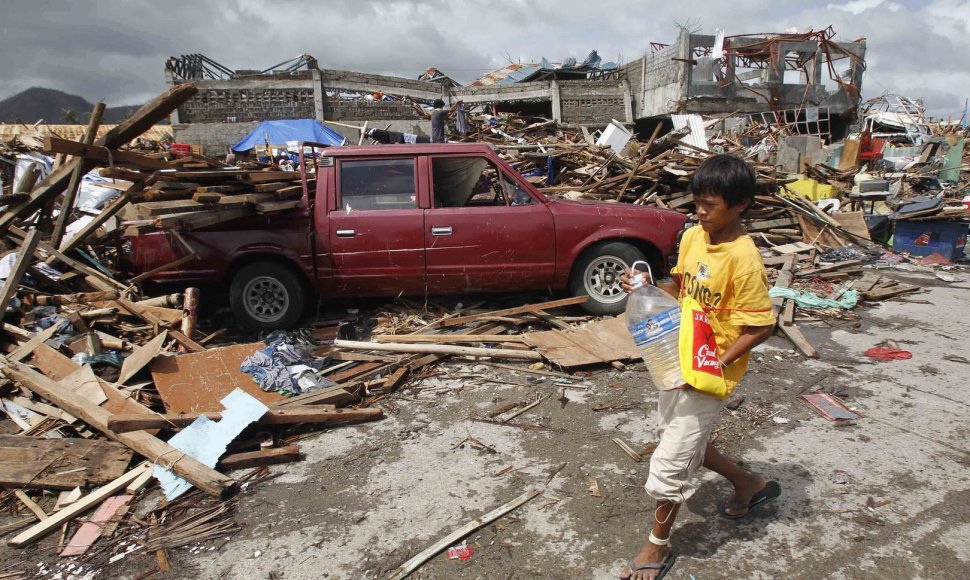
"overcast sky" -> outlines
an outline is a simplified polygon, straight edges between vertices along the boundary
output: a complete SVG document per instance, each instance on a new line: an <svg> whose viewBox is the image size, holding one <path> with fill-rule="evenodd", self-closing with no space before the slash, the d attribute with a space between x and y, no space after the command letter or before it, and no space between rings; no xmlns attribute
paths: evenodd
<svg viewBox="0 0 970 580"><path fill-rule="evenodd" d="M832 2L825 0L734 0L725 3L706 0L423 0L221 0L217 2L170 0L76 0L72 2L0 0L0 100L32 86L55 88L83 96L90 101L104 100L111 106L144 102L164 89L163 65L168 56L199 52L231 68L263 69L306 52L318 58L321 67L415 77L432 65L460 81L469 81L512 60L581 58L595 48L605 60L629 62L649 50L649 42L672 42L676 37L678 24L690 23L706 34L723 27L728 35L834 26L837 40L868 39L868 70L863 82L866 99L888 91L924 99L930 114L959 117L970 89L970 0L858 0Z"/></svg>

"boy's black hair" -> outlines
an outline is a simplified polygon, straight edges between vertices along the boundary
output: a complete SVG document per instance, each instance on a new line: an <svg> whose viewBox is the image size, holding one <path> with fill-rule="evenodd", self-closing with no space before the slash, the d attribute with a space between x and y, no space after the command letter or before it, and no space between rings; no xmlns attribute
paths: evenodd
<svg viewBox="0 0 970 580"><path fill-rule="evenodd" d="M444 108L445 104L443 100L441 99L435 99L433 102L433 108Z"/></svg>
<svg viewBox="0 0 970 580"><path fill-rule="evenodd" d="M692 193L720 195L730 207L748 203L753 202L756 191L756 175L754 170L748 163L737 157L726 154L720 154L712 157L703 162L694 173L690 181L690 189Z"/></svg>

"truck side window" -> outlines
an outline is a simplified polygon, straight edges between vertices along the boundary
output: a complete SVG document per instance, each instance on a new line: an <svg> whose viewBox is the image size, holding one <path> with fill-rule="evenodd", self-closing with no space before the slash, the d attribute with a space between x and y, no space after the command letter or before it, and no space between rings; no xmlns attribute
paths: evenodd
<svg viewBox="0 0 970 580"><path fill-rule="evenodd" d="M384 210L413 209L418 207L415 183L415 163L412 159L370 160L348 160L340 162L340 209L345 210Z"/></svg>
<svg viewBox="0 0 970 580"><path fill-rule="evenodd" d="M518 183L513 180L507 175L503 173L502 178L502 186L506 195L511 201L512 206L532 205L535 201L529 193L520 187Z"/></svg>
<svg viewBox="0 0 970 580"><path fill-rule="evenodd" d="M495 206L507 206L505 192L499 185L498 177L499 173L495 165L484 157L437 157L432 159L432 167L435 208L449 208Z"/></svg>

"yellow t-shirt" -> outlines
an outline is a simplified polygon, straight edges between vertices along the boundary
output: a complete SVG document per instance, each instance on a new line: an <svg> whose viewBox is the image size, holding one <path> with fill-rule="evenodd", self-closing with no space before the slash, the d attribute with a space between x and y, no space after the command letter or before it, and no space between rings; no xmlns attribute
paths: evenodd
<svg viewBox="0 0 970 580"><path fill-rule="evenodd" d="M683 235L677 264L672 273L681 276L681 295L688 293L705 308L714 330L719 355L739 338L745 326L770 326L775 324L768 289L768 280L761 256L750 237L744 234L733 241L721 244L711 244L709 236L699 224L687 230ZM723 374L729 390L733 390L746 371L750 353L747 353L723 369Z"/></svg>

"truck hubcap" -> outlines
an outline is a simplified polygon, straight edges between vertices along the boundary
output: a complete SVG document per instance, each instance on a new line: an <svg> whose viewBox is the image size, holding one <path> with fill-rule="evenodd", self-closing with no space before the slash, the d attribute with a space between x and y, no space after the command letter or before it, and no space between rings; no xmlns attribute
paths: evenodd
<svg viewBox="0 0 970 580"><path fill-rule="evenodd" d="M603 256L590 263L584 271L584 283L586 292L595 300L602 303L615 303L625 299L625 294L621 287L619 278L628 266L624 261L612 256Z"/></svg>
<svg viewBox="0 0 970 580"><path fill-rule="evenodd" d="M255 278L248 282L243 291L245 309L248 315L262 322L273 322L282 317L289 307L289 296L285 287L275 278L263 276Z"/></svg>

